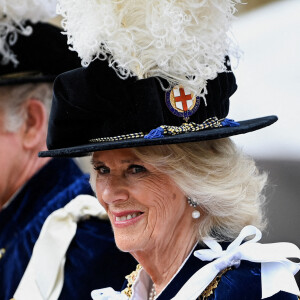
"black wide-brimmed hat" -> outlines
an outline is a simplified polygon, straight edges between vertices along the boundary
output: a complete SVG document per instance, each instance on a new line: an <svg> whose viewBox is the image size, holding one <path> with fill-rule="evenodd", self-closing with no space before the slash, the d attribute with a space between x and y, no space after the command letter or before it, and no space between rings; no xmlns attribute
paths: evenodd
<svg viewBox="0 0 300 300"><path fill-rule="evenodd" d="M55 26L45 23L39 22L35 24L28 22L24 25L32 27L32 33L28 36L18 35L16 43L9 47L18 60L17 66L10 62L4 65L0 64L0 86L14 85L19 84L45 82L53 82L57 75L64 72L81 66L80 60L75 52L69 51L67 43L67 37L61 33L61 29ZM0 55L0 61L2 61L2 57ZM9 35L6 39L10 39Z"/></svg>
<svg viewBox="0 0 300 300"><path fill-rule="evenodd" d="M197 97L182 86L177 86L167 91L161 86L168 85L164 80L155 77L139 80L135 77L130 77L125 80L119 78L115 71L109 67L107 61L94 60L87 68L81 68L59 75L54 84L54 95L50 117L47 140L48 151L39 152L39 157L70 157L87 155L92 152L112 149L191 142L223 138L253 131L270 125L277 120L276 115L236 122L226 118L229 111L229 98L235 92L237 87L234 75L228 66L227 72L220 73L215 79L207 81L207 91L206 98ZM225 64L229 65L227 57Z"/></svg>

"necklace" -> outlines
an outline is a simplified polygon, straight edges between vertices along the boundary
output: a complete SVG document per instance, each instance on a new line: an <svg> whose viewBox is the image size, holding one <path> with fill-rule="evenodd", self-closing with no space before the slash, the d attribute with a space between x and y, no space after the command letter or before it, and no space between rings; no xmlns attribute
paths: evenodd
<svg viewBox="0 0 300 300"><path fill-rule="evenodd" d="M152 287L150 291L148 300L155 300L156 298L156 293L155 288L153 283L152 286Z"/></svg>

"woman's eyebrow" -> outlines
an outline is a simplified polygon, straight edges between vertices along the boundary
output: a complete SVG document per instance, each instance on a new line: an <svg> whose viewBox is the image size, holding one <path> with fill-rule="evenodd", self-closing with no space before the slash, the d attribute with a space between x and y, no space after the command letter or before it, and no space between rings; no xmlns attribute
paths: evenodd
<svg viewBox="0 0 300 300"><path fill-rule="evenodd" d="M97 160L92 158L90 161L90 162L92 165L99 164L105 164L105 163L99 160Z"/></svg>

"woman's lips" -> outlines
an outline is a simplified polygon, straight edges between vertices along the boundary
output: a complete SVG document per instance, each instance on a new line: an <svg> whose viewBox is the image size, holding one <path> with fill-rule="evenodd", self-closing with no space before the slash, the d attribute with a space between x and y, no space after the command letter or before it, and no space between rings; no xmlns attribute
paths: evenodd
<svg viewBox="0 0 300 300"><path fill-rule="evenodd" d="M112 212L113 217L114 225L118 227L123 227L131 225L135 223L142 218L143 214L143 212L139 211L125 211L121 212Z"/></svg>

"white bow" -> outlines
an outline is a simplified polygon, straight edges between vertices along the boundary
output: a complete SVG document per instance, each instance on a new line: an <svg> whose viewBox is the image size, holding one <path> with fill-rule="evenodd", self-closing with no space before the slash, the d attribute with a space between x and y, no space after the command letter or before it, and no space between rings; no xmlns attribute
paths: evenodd
<svg viewBox="0 0 300 300"><path fill-rule="evenodd" d="M31 299L32 300L57 300L61 292L63 286L64 276L64 266L66 258L66 253L73 238L76 233L77 223L80 219L90 216L105 218L106 213L103 207L101 206L96 198L88 195L80 195L75 198L64 207L55 211L49 215L44 224L34 247L32 255L26 270L18 287L14 295L15 300Z"/></svg>
<svg viewBox="0 0 300 300"><path fill-rule="evenodd" d="M230 266L238 266L241 260L245 260L253 262L261 263L262 299L272 296L280 291L285 291L299 296L300 292L296 282L294 276L300 269L300 264L291 261L286 258L300 258L300 250L295 244L288 243L261 244L256 242L261 239L262 233L255 227L250 225L243 228L238 237L228 246L226 250L222 250L221 244L212 239L204 239L203 242L211 249L206 249L195 251L194 255L203 261L210 261L214 259L214 261L204 266L191 277L172 300L179 300L196 299L202 293L212 280L216 277L219 272ZM248 238L253 235L255 236L242 244L243 239Z"/></svg>

